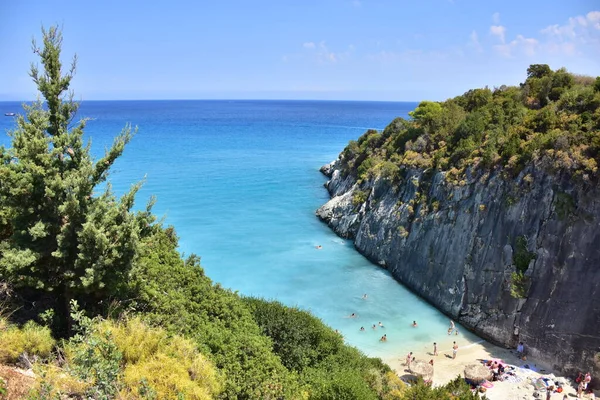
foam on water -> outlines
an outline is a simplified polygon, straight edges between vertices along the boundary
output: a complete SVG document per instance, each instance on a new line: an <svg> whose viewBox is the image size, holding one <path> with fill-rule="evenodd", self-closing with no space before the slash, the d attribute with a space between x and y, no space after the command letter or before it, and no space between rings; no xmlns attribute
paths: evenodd
<svg viewBox="0 0 600 400"><path fill-rule="evenodd" d="M82 116L92 117L86 132L93 141L93 150L98 156L127 122L138 125L140 130L117 163L110 179L116 191L121 194L133 183L146 176L145 185L138 195L138 207L152 195L158 196L155 213L166 215L166 222L175 226L180 237L181 252L199 254L208 276L225 286L244 294L279 300L286 304L309 310L332 327L341 331L348 342L368 354L386 359L403 358L407 350L422 355L432 350L432 342L437 341L440 351L449 350L454 339L462 347L479 339L459 327L460 336L447 336L448 318L393 280L386 271L370 263L355 250L351 242L341 239L315 217L314 211L330 198L322 185L326 179L317 171L320 166L335 159L350 139L357 139L367 127L384 128L394 117L405 116L417 103L363 102L253 101L133 101L129 102L84 102L81 109ZM19 111L17 103L0 103L0 113ZM2 132L13 125L13 118L3 117L0 122ZM373 330L371 326L381 321L385 327ZM385 344L378 340L385 333L389 339ZM8 137L1 137L0 144L8 144ZM358 318L346 318L355 312ZM411 326L413 320L418 322L417 328Z"/></svg>

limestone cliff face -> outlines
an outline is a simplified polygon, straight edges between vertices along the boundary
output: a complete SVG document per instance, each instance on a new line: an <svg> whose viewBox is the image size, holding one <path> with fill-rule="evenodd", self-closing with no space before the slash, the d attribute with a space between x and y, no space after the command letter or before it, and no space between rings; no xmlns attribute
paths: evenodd
<svg viewBox="0 0 600 400"><path fill-rule="evenodd" d="M520 341L525 342L531 356L569 374L588 368L600 380L600 189L596 186L587 188L548 174L532 165L512 179L503 178L499 172L467 177L460 185L447 184L443 172L425 176L422 170L409 170L400 183L391 184L382 179L372 179L358 184L352 176L343 177L339 160L321 169L331 179L325 184L332 197L316 214L341 236L354 239L356 248L367 257L390 271L395 278L442 311L456 319L479 335L504 346L513 347ZM520 299L511 295L517 252L525 252L526 284L521 285Z"/></svg>

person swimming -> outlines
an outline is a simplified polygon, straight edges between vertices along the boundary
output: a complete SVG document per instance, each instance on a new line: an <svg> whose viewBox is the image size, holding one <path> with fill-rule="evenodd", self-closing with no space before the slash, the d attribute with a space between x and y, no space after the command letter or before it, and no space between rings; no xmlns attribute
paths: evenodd
<svg viewBox="0 0 600 400"><path fill-rule="evenodd" d="M367 294L364 294L362 297L362 299L366 300L368 298Z"/></svg>
<svg viewBox="0 0 600 400"><path fill-rule="evenodd" d="M322 249L322 246L320 245L315 246L316 249Z"/></svg>
<svg viewBox="0 0 600 400"><path fill-rule="evenodd" d="M412 325L413 327L417 327L417 322L415 321L413 321Z"/></svg>
<svg viewBox="0 0 600 400"><path fill-rule="evenodd" d="M379 327L384 328L384 324L383 326L382 322L380 322L378 323Z"/></svg>
<svg viewBox="0 0 600 400"><path fill-rule="evenodd" d="M365 328L362 326L361 325L360 331L365 331Z"/></svg>
<svg viewBox="0 0 600 400"><path fill-rule="evenodd" d="M374 330L378 328L377 327L374 323L372 326L373 331Z"/></svg>
<svg viewBox="0 0 600 400"><path fill-rule="evenodd" d="M387 341L387 335L385 334L381 337L380 341L383 342Z"/></svg>
<svg viewBox="0 0 600 400"><path fill-rule="evenodd" d="M352 313L352 314L347 317L349 318L355 318L358 316L354 313Z"/></svg>

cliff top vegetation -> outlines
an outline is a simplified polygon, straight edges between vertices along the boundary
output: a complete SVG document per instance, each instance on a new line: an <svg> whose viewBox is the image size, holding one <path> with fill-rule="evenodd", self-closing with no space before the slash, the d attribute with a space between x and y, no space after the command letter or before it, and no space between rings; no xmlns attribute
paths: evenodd
<svg viewBox="0 0 600 400"><path fill-rule="evenodd" d="M527 69L527 79L519 86L505 86L470 90L462 95L441 102L423 101L409 114L411 119L396 118L381 132L369 130L356 141L351 141L341 155L343 173L354 175L358 180L379 175L391 180L398 180L406 168L433 169L446 172L448 180L457 183L468 168L481 169L499 169L515 175L532 161L538 163L551 172L566 172L586 182L597 179L600 160L600 77L595 78L574 74L563 69L553 70L546 64L534 64Z"/></svg>

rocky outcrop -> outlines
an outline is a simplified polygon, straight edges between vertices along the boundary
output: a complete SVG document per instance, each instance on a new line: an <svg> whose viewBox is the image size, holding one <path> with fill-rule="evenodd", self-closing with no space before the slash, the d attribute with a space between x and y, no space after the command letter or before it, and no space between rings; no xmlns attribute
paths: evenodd
<svg viewBox="0 0 600 400"><path fill-rule="evenodd" d="M458 185L447 183L444 173L408 169L399 183L376 178L359 183L351 176L344 176L339 160L320 169L331 179L325 184L332 198L316 214L342 237L354 239L356 248L374 262L389 270L395 278L445 313L456 319L479 335L503 346L514 347L522 340L533 357L565 373L575 373L581 370L592 370L600 382L600 190L598 186L575 184L568 179L550 175L532 164L516 177L508 178L498 171L475 175L469 173ZM515 273L519 265L526 278L517 279Z"/></svg>

